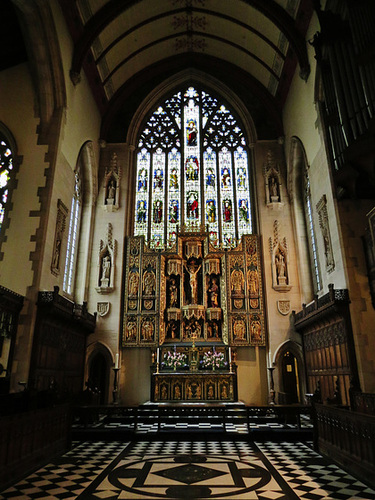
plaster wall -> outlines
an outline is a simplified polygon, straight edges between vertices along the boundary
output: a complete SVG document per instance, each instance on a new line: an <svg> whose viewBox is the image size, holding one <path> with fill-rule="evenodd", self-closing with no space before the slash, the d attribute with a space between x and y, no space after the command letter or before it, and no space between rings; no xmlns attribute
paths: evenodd
<svg viewBox="0 0 375 500"><path fill-rule="evenodd" d="M129 201L132 196L129 168L130 168L129 149L125 144L111 144L101 150L97 202L95 208L95 227L93 232L91 256L91 265L87 298L89 311L97 311L99 301L108 303L109 311L105 316L98 315L96 331L90 336L88 341L92 342L104 340L107 344L113 358L114 364L116 353L120 353L120 360L122 369L119 374L120 389L120 397L125 397L127 402L129 397L136 397L137 391L133 392L132 386L133 362L127 350L121 350L120 346L122 335L121 329L122 323L122 306L123 263L125 248L126 225L132 210L129 206ZM107 236L110 229L115 247L113 284L113 291L107 294L101 293L99 289L100 281L100 246L102 240L104 247L107 243ZM118 194L118 211L107 211L105 204L105 172L111 161L111 157L114 152L117 156L117 164L121 172L120 187ZM138 369L143 373L144 366ZM146 349L148 356L150 356L150 351ZM130 359L132 364L127 365ZM139 358L143 359L140 353Z"/></svg>
<svg viewBox="0 0 375 500"><path fill-rule="evenodd" d="M283 112L283 119L285 134L285 152L287 163L292 162L290 156L292 138L297 137L301 142L305 151L308 165L308 173L310 181L313 219L322 284L322 289L317 293L321 295L328 292L328 285L332 283L337 288L346 288L347 284L341 247L341 236L337 216L337 206L334 192L332 188L333 184L324 145L324 139L322 133L315 96L316 90L316 65L312 63L314 59L314 49L308 44L308 54L312 70L306 83L295 73ZM316 206L325 194L327 201L327 208L332 248L335 264L334 269L328 271L325 258L323 237L319 222L319 218ZM307 41L319 30L318 18L314 15L306 36ZM296 173L291 164L290 173L293 177ZM294 185L290 181L288 185ZM290 193L292 197L294 193Z"/></svg>
<svg viewBox="0 0 375 500"><path fill-rule="evenodd" d="M38 194L38 188L45 185L46 180L44 173L46 167L45 156L47 148L37 144L37 129L38 123L33 105L35 98L34 91L27 64L23 64L4 71L0 72L0 119L14 136L18 149L17 153L21 158L21 163L16 177L17 185L12 194L9 227L5 230L6 241L3 242L1 250L4 254L4 258L0 263L0 284L22 295L26 294L27 287L32 285L33 279L32 262L29 254L35 250L35 234L39 224L39 218L32 215L41 209Z"/></svg>
<svg viewBox="0 0 375 500"><path fill-rule="evenodd" d="M60 7L54 2L52 3L54 20L57 30L62 60L64 79L64 84L66 91L67 105L63 115L54 169L54 176L50 201L50 206L46 239L45 256L43 260L41 289L52 290L55 285L59 286L62 294L64 269L72 198L74 193L75 177L74 173L81 149L87 141L92 141L94 157L92 163L88 166L95 171L80 169L83 176L89 177L83 180L83 203L90 203L95 202L96 194L87 189L92 186L92 177L97 177L97 146L100 130L100 115L83 71L80 83L74 86L69 76L73 45L64 20ZM60 260L60 273L56 276L51 272L58 200L62 202L68 210ZM70 299L82 302L85 298L83 290L86 282L86 277L79 269L76 281L77 294L68 296ZM80 252L87 252L90 238L91 226L86 219L81 219L81 240L86 242L80 248Z"/></svg>
<svg viewBox="0 0 375 500"><path fill-rule="evenodd" d="M266 322L266 329L268 337L268 350L267 367L272 366L278 347L286 341L290 339L300 342L299 338L291 327L289 313L283 315L280 311L281 305L278 301L288 301L289 311L298 310L301 306L301 297L291 210L286 185L286 169L282 145L275 141L263 141L257 143L255 149L256 179L257 187L258 209L263 251L264 294L265 298ZM271 152L276 162L280 166L281 176L280 194L281 198L281 203L270 203L266 198L266 180L264 174L264 166L267 161L267 155ZM275 280L275 264L272 252L273 246L279 242L283 242L285 237L287 248L287 270L289 290L281 291L274 288ZM262 376L267 379L267 373L264 368Z"/></svg>

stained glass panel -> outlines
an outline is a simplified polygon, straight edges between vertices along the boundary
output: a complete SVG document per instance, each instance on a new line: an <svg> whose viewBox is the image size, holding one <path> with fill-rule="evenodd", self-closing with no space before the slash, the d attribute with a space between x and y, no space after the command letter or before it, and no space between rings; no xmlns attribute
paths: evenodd
<svg viewBox="0 0 375 500"><path fill-rule="evenodd" d="M165 172L166 165L165 164L165 153L159 148L153 155L152 159L153 161L153 168L152 207L151 232L150 246L153 248L163 248L164 244L164 212Z"/></svg>
<svg viewBox="0 0 375 500"><path fill-rule="evenodd" d="M235 181L237 197L237 209L238 231L238 236L240 239L242 235L251 234L252 231L250 195L248 175L248 159L247 152L242 147L238 147L234 152L235 176Z"/></svg>
<svg viewBox="0 0 375 500"><path fill-rule="evenodd" d="M217 246L219 242L219 225L218 202L217 175L216 176L217 166L217 157L215 152L210 148L209 148L203 153L204 163L204 192L205 214L205 222L208 227L210 241L215 246Z"/></svg>
<svg viewBox="0 0 375 500"><path fill-rule="evenodd" d="M234 206L233 184L232 161L232 154L225 146L219 153L220 184L221 201L222 211L222 243L224 247L231 247L235 245L236 241L235 225Z"/></svg>
<svg viewBox="0 0 375 500"><path fill-rule="evenodd" d="M168 180L168 208L167 231L167 246L171 247L176 240L177 232L177 228L180 224L181 192L181 178L180 174L181 164L181 154L175 147L168 155L168 169L169 173Z"/></svg>
<svg viewBox="0 0 375 500"><path fill-rule="evenodd" d="M144 148L138 152L137 159L137 187L136 198L135 221L135 228L134 235L144 235L147 240L148 228L148 211L149 189L149 182L150 162L151 154Z"/></svg>
<svg viewBox="0 0 375 500"><path fill-rule="evenodd" d="M10 175L13 168L13 159L11 150L5 140L0 139L0 144L0 229L4 219L5 209L8 197L8 186L10 179Z"/></svg>
<svg viewBox="0 0 375 500"><path fill-rule="evenodd" d="M185 134L184 154L185 176L185 225L188 230L197 230L200 226L201 211L200 204L201 198L200 159L200 139L199 128L200 124L199 119L199 93L191 86L186 92L184 96L184 112Z"/></svg>

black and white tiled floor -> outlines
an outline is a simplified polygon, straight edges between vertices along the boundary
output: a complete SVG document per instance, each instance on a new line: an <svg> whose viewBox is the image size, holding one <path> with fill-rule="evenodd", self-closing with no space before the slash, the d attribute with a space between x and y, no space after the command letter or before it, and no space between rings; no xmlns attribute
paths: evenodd
<svg viewBox="0 0 375 500"><path fill-rule="evenodd" d="M207 498L241 500L294 500L300 498L310 500L348 500L375 499L375 491L329 462L313 451L308 443L271 442L253 443L245 441L144 441L135 442L93 442L75 443L73 450L1 493L0 498L17 500L38 499L118 500L127 499L203 499Z"/></svg>

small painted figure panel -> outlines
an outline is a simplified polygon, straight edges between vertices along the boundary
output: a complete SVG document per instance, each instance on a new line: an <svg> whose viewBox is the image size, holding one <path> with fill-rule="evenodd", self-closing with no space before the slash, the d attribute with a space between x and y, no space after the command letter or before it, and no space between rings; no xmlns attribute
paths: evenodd
<svg viewBox="0 0 375 500"><path fill-rule="evenodd" d="M177 223L179 219L179 211L178 200L172 200L170 201L169 212L169 222L172 223Z"/></svg>
<svg viewBox="0 0 375 500"><path fill-rule="evenodd" d="M186 128L186 145L189 146L196 146L197 144L197 136L198 134L196 122L195 120L189 120L189 121Z"/></svg>
<svg viewBox="0 0 375 500"><path fill-rule="evenodd" d="M156 224L160 224L162 220L163 209L163 205L161 200L156 200L154 201L153 212L153 222Z"/></svg>
<svg viewBox="0 0 375 500"><path fill-rule="evenodd" d="M246 199L240 199L239 202L239 217L241 221L248 222L249 220L248 200Z"/></svg>
<svg viewBox="0 0 375 500"><path fill-rule="evenodd" d="M193 156L189 156L186 160L185 165L186 180L189 181L194 181L198 180L199 174L199 163L197 157Z"/></svg>
<svg viewBox="0 0 375 500"><path fill-rule="evenodd" d="M232 204L231 200L227 199L226 198L223 202L223 221L227 223L231 222L232 220Z"/></svg>
<svg viewBox="0 0 375 500"><path fill-rule="evenodd" d="M146 222L147 208L147 202L144 200L139 200L137 204L137 223L144 223Z"/></svg>
<svg viewBox="0 0 375 500"><path fill-rule="evenodd" d="M207 222L212 223L216 222L216 207L215 200L211 199L208 199L206 203L206 216Z"/></svg>
<svg viewBox="0 0 375 500"><path fill-rule="evenodd" d="M199 217L199 211L198 194L196 191L192 191L188 193L187 202L187 217L190 219L198 219Z"/></svg>

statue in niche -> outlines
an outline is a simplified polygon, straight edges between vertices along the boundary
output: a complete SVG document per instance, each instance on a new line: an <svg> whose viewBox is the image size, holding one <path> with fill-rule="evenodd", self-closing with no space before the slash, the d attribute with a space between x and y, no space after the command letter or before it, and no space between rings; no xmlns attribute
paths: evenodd
<svg viewBox="0 0 375 500"><path fill-rule="evenodd" d="M228 397L227 386L224 384L223 383L221 395L221 399L227 399Z"/></svg>
<svg viewBox="0 0 375 500"><path fill-rule="evenodd" d="M193 304L197 304L198 302L198 280L197 275L199 271L201 268L201 263L199 266L195 259L192 259L190 263L186 266L185 267L187 270L190 276L189 281L191 292L191 298L190 303Z"/></svg>
<svg viewBox="0 0 375 500"><path fill-rule="evenodd" d="M162 400L166 400L168 396L167 389L165 385L162 386L161 394L161 398Z"/></svg>
<svg viewBox="0 0 375 500"><path fill-rule="evenodd" d="M149 320L145 320L142 325L142 340L153 340L154 327L153 323Z"/></svg>
<svg viewBox="0 0 375 500"><path fill-rule="evenodd" d="M178 329L178 325L177 321L172 321L168 324L167 329L167 337L173 339L178 338L179 336Z"/></svg>
<svg viewBox="0 0 375 500"><path fill-rule="evenodd" d="M201 337L201 326L198 320L195 320L188 322L185 329L186 335L187 338L191 338L195 339Z"/></svg>
<svg viewBox="0 0 375 500"><path fill-rule="evenodd" d="M272 176L272 177L269 178L269 185L270 201L273 202L277 202L279 201L278 184L277 178L276 178Z"/></svg>
<svg viewBox="0 0 375 500"><path fill-rule="evenodd" d="M208 322L207 327L207 337L210 338L219 338L218 329L218 325L214 322Z"/></svg>
<svg viewBox="0 0 375 500"><path fill-rule="evenodd" d="M181 399L181 390L179 385L176 385L174 389L174 399Z"/></svg>
<svg viewBox="0 0 375 500"><path fill-rule="evenodd" d="M144 274L143 281L143 290L145 295L153 295L155 291L155 287L156 283L155 275L152 271L148 271Z"/></svg>
<svg viewBox="0 0 375 500"><path fill-rule="evenodd" d="M116 186L116 184L114 180L112 178L111 180L108 184L107 189L107 193L106 200L107 204L115 204Z"/></svg>
<svg viewBox="0 0 375 500"><path fill-rule="evenodd" d="M259 296L259 282L258 275L257 271L253 270L249 271L249 285L250 297L254 298Z"/></svg>
<svg viewBox="0 0 375 500"><path fill-rule="evenodd" d="M245 322L242 320L236 320L233 326L234 340L245 340L246 330Z"/></svg>
<svg viewBox="0 0 375 500"><path fill-rule="evenodd" d="M210 384L208 388L208 390L207 395L208 399L213 399L214 397L214 388L212 384Z"/></svg>
<svg viewBox="0 0 375 500"><path fill-rule="evenodd" d="M275 257L276 270L277 276L278 284L285 284L286 282L286 267L285 258L282 252L279 250Z"/></svg>
<svg viewBox="0 0 375 500"><path fill-rule="evenodd" d="M135 322L131 321L129 321L127 325L127 327L126 340L130 341L134 341L136 340L137 326Z"/></svg>
<svg viewBox="0 0 375 500"><path fill-rule="evenodd" d="M210 306L214 308L220 307L219 306L219 301L218 303L219 293L219 287L217 283L217 278L213 276L211 283L211 285L208 290L210 301Z"/></svg>
<svg viewBox="0 0 375 500"><path fill-rule="evenodd" d="M261 324L259 320L258 320L251 322L251 340L254 341L260 341L261 339L261 333L262 329L261 328Z"/></svg>
<svg viewBox="0 0 375 500"><path fill-rule="evenodd" d="M139 280L139 276L138 272L132 271L129 276L128 289L130 297L131 296L135 296L138 294Z"/></svg>
<svg viewBox="0 0 375 500"><path fill-rule="evenodd" d="M173 308L178 307L178 288L176 282L177 281L173 278L172 277L169 283L169 299L170 307Z"/></svg>
<svg viewBox="0 0 375 500"><path fill-rule="evenodd" d="M242 294L244 290L244 279L243 272L240 270L234 270L232 273L231 278L232 286L232 290L235 295Z"/></svg>
<svg viewBox="0 0 375 500"><path fill-rule="evenodd" d="M100 284L103 287L108 287L109 285L110 276L111 270L111 259L108 253L103 257L102 262L102 271L101 275Z"/></svg>

